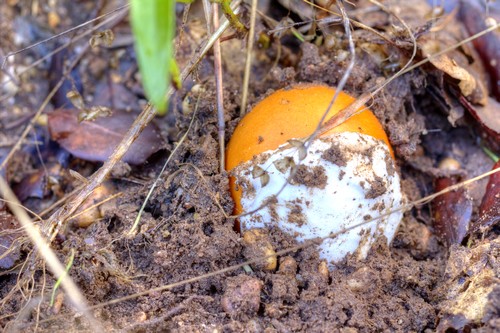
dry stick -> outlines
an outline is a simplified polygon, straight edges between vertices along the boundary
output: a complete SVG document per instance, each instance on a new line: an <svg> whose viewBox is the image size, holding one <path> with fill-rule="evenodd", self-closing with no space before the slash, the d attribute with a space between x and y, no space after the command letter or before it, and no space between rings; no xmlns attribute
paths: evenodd
<svg viewBox="0 0 500 333"><path fill-rule="evenodd" d="M244 267L245 265L249 265L263 261L269 258L288 254L308 247L314 245L320 245L325 239L334 238L344 233L368 224L399 211L406 211L416 206L428 203L439 196L469 185L475 182L498 172L500 172L500 168L489 171L481 175L449 187L438 192L402 206L392 211L375 217L334 233L329 234L328 236L305 240L302 244L281 250L273 254L254 258L241 263L198 276L170 284L155 288L131 295L126 296L92 306L86 310L92 310L130 300L150 294L173 289L211 277L234 271ZM63 318L63 314L40 321L43 323Z"/></svg>
<svg viewBox="0 0 500 333"><path fill-rule="evenodd" d="M411 63L416 56L417 52L417 42L415 37L411 29L403 19L402 19L395 13L392 10L376 0L368 0L373 3L380 8L393 16L401 23L408 32L410 38L413 46L412 54L410 58L403 67L388 80L379 87L372 92L372 96L378 93L383 89L391 82L400 76L403 75L410 66Z"/></svg>
<svg viewBox="0 0 500 333"><path fill-rule="evenodd" d="M128 148L155 116L157 112L149 103L138 116L113 153L100 169L93 175L92 175L88 185L83 188L74 198L50 216L42 228L45 234L50 236L51 241L54 239L62 225L78 208L82 203L106 177L114 166L127 152ZM220 27L208 40L203 46L198 57L195 57L181 73L180 80L183 81L188 77L215 42L229 26L229 22L225 20ZM166 97L170 98L173 93L173 88L169 87ZM233 6L238 6L242 1L236 1ZM234 7L235 14L239 11L239 7Z"/></svg>
<svg viewBox="0 0 500 333"><path fill-rule="evenodd" d="M245 66L243 83L242 98L240 108L240 118L244 115L246 111L246 107L248 96L248 91L252 60L252 53L254 41L255 27L257 8L257 0L252 0L251 8L250 25L249 34L248 32L247 50Z"/></svg>
<svg viewBox="0 0 500 333"><path fill-rule="evenodd" d="M223 86L222 69L221 50L220 39L217 39L214 43L213 47L214 57L214 67L216 87L217 114L218 124L219 155L219 160L220 164L219 171L220 173L224 172L225 168L225 147L224 149L225 141L225 123L224 118L225 114L223 97ZM213 2L212 6L213 20L213 25L215 31L219 28L219 23L218 4Z"/></svg>
<svg viewBox="0 0 500 333"><path fill-rule="evenodd" d="M16 197L3 177L0 177L0 192L5 199L8 200L8 206L25 230L25 231L33 242L56 278L58 279L65 274L65 267L61 264L56 255L51 249L49 243L47 243L36 227L31 221L26 211L22 208L21 204ZM61 283L74 307L79 311L82 312L89 321L94 329L99 331L103 331L101 326L90 313L85 298L80 292L77 286L69 276L66 276L61 282Z"/></svg>
<svg viewBox="0 0 500 333"><path fill-rule="evenodd" d="M3 69L5 65L8 58L14 55L24 52L37 46L50 41L58 38L69 33L77 30L105 17L120 11L129 7L129 4L126 4L115 9L102 15L88 21L55 35L31 45L16 51L8 53L4 58L1 65L0 69ZM95 28L90 30L95 32Z"/></svg>

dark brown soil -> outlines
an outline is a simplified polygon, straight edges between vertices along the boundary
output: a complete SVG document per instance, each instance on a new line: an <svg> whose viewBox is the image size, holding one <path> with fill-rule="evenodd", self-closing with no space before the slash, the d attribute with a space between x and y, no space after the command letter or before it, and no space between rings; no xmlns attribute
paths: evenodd
<svg viewBox="0 0 500 333"><path fill-rule="evenodd" d="M381 238L363 262L349 256L330 271L312 246L278 257L278 269L269 271L256 264L250 272L242 268L93 310L94 315L109 332L372 332L377 331L426 332L461 326L448 314L455 298L468 290L457 286L487 269L494 273L479 286L495 285L479 321L464 320L467 328L489 333L500 327L498 240L494 231L480 239L472 238L468 247L457 245L448 250L434 233L429 205L422 205L408 212L391 247ZM101 219L87 228L65 227L52 245L62 263L66 263L72 251L76 254L69 273L91 306L209 273L252 259L252 254L234 228L234 220L228 217L233 209L226 172L219 169L213 56L209 55L200 64L197 71L171 99L169 115L155 120L162 133L163 148L141 166L121 165L113 171L112 181L120 195L113 209L107 209ZM463 172L469 178L490 170L493 163L483 152L474 134L464 122L454 128L428 90L433 72L416 70L399 77L374 99L371 108L384 126L395 151L404 192L410 201L433 193L433 173L442 157L452 157L461 163ZM347 61L338 60L339 48L330 49L287 36L267 49L256 47L249 96L251 105L273 91L294 82L315 82L336 86L347 66ZM86 101L138 112L145 101L138 78L128 21L124 20L112 28L123 44L119 47L90 49L76 67ZM11 294L22 268L15 265L13 270L0 272L0 295L5 301L0 309L0 328L22 331L61 332L92 331L86 319L65 303L58 308L48 304L55 282L53 277L38 266L24 291ZM56 1L55 8L45 4L33 15L32 1L4 1L0 5L0 49L4 55L90 19L117 6L99 8L91 1ZM49 91L48 72L54 69L46 61L18 81L15 93L0 102L0 163L6 155ZM238 122L245 43L239 39L223 42L226 139ZM54 147L40 152L27 143L9 163L6 175L12 187L44 167L42 163L57 162L63 152ZM388 76L370 54L358 49L356 66L345 87L347 92L357 96L385 80ZM34 190L24 203L38 213L80 184L74 177L58 174L57 185L36 196ZM194 124L173 158L148 202L140 223L140 230L132 237L126 237L156 176L194 116ZM195 51L204 30L204 23L188 21L177 52L179 66L183 66ZM29 65L55 48L55 42L48 42L13 57L9 69ZM298 245L294 239L277 229L269 229L268 239L276 252ZM65 168L74 170L87 177L101 165L66 156ZM412 27L419 24L422 3L402 1L400 13L406 13L415 6L414 20L404 15ZM486 186L486 178L468 188L476 213ZM382 27L393 21L383 12L377 11L369 17L361 13L358 19ZM393 53L392 65L405 60L405 40L401 37L402 52L395 45L385 48ZM28 140L50 142L46 128L42 123ZM342 49L347 49L340 26L329 27ZM317 186L321 186L320 168L303 171ZM267 12L279 20L287 15L287 10L277 4ZM373 41L373 37L358 29L353 34L357 41ZM47 20L52 10L61 21L52 27ZM28 245L15 258L26 259ZM342 155L335 151L335 163L341 163ZM78 47L71 46L69 56L76 54ZM257 32L264 31L263 22L258 22ZM57 102L53 101L45 111L49 113ZM198 97L200 102L195 116L194 109ZM34 291L29 301L26 291Z"/></svg>

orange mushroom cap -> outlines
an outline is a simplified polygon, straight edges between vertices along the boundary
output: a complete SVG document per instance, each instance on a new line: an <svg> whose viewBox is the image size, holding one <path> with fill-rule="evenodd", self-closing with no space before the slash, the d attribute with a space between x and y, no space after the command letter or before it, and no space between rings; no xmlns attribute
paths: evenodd
<svg viewBox="0 0 500 333"><path fill-rule="evenodd" d="M278 90L258 103L240 122L236 128L227 146L226 159L226 170L230 171L241 163L251 160L254 156L269 150L274 150L291 139L304 138L312 134L332 99L336 90L328 86L311 84L299 84L290 88ZM323 134L324 137L332 133L349 132L356 132L372 136L385 142L394 158L393 152L386 134L377 118L368 108L364 111L350 118L342 124ZM335 103L325 119L327 120L352 103L355 99L342 91L337 97ZM234 177L230 177L230 188L235 204L235 214L242 214L241 199L241 192L237 188Z"/></svg>

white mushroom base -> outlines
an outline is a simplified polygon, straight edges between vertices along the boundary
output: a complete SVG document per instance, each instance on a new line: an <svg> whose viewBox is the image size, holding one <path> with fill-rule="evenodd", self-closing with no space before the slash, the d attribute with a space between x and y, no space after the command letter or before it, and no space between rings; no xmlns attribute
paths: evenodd
<svg viewBox="0 0 500 333"><path fill-rule="evenodd" d="M284 145L277 149L260 154L251 161L242 164L235 168L233 173L242 192L241 204L244 212L250 212L267 203L264 207L251 214L239 218L243 230L254 228L278 228L301 241L318 237L325 237L388 213L400 207L404 201L400 185L400 178L394 167L394 162L385 143L370 136L357 133L343 132L316 139L309 148L305 158L299 162L299 156L305 152L304 147L292 147ZM320 257L330 262L336 262L343 259L347 254L356 252L359 259L365 258L371 246L380 235L384 235L390 243L404 214L400 210L331 238L326 238L318 248ZM291 170L296 170L295 175L290 179ZM285 188L278 194L285 184Z"/></svg>

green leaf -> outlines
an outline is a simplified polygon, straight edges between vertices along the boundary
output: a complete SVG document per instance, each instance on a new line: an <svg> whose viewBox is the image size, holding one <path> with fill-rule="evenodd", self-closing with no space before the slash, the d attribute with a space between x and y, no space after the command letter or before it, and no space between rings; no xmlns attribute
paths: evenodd
<svg viewBox="0 0 500 333"><path fill-rule="evenodd" d="M146 96L153 104L156 108L159 114L165 114L167 107L166 92L170 82L170 70L173 53L173 41L175 34L175 0L131 0L131 22L135 40L135 47L144 88Z"/></svg>

